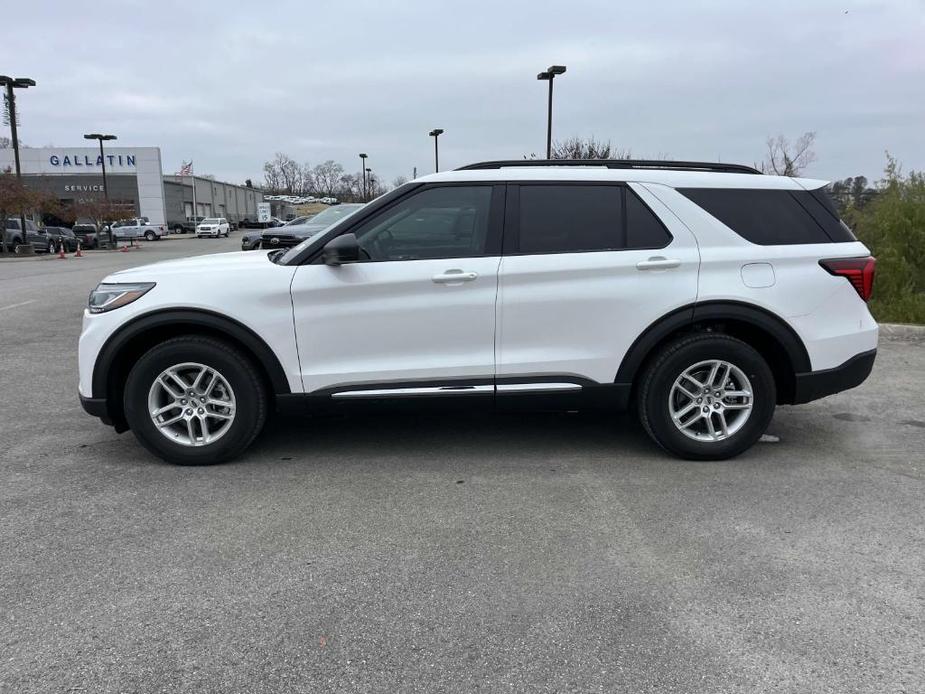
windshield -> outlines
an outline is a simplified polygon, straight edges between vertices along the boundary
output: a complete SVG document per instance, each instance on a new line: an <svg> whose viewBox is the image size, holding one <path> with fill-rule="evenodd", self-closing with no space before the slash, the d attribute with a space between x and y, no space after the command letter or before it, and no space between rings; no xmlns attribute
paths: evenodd
<svg viewBox="0 0 925 694"><path fill-rule="evenodd" d="M362 204L344 204L335 206L323 211L311 218L308 222L313 225L317 224L321 224L326 227L342 219L363 206Z"/></svg>
<svg viewBox="0 0 925 694"><path fill-rule="evenodd" d="M203 224L219 224L220 222L221 221L217 218L207 218L202 221Z"/></svg>
<svg viewBox="0 0 925 694"><path fill-rule="evenodd" d="M345 219L358 210L364 207L364 204L346 204L328 209L312 218L311 223L320 222L325 223L324 227L312 233L300 243L286 251L284 255L275 256L273 259L276 263L285 264L297 255L317 237L325 232L331 227Z"/></svg>

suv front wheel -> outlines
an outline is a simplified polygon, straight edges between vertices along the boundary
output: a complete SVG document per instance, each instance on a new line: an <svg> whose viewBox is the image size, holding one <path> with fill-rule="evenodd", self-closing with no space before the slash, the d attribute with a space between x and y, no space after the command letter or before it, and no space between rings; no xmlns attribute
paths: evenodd
<svg viewBox="0 0 925 694"><path fill-rule="evenodd" d="M128 376L124 392L124 410L129 425L139 442L152 453L173 463L188 465L219 463L231 459L245 450L262 429L267 413L267 395L259 374L251 360L227 343L207 337L188 336L171 339L151 349L138 360Z"/></svg>
<svg viewBox="0 0 925 694"><path fill-rule="evenodd" d="M638 408L641 421L648 434L663 448L679 457L695 460L713 460L734 457L751 447L765 431L773 416L776 400L775 382L768 364L754 348L737 339L723 334L705 333L681 338L665 346L644 371L638 393Z"/></svg>

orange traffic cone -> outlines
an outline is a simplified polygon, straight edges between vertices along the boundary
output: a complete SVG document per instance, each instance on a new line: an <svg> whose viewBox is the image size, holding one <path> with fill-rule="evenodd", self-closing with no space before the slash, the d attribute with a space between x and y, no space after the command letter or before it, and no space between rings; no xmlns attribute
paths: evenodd
<svg viewBox="0 0 925 694"><path fill-rule="evenodd" d="M128 252L128 246L123 245L120 249L120 252L124 252L122 253Z"/></svg>
<svg viewBox="0 0 925 694"><path fill-rule="evenodd" d="M79 239L78 238L76 251L74 257L78 257L76 258L82 257L81 247Z"/></svg>
<svg viewBox="0 0 925 694"><path fill-rule="evenodd" d="M58 258L61 259L66 259L66 257L63 240L59 242L59 249Z"/></svg>

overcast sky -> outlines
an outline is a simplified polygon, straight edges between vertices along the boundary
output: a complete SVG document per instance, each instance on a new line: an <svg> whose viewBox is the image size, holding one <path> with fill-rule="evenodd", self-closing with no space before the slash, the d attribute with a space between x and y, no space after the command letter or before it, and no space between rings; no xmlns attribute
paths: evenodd
<svg viewBox="0 0 925 694"><path fill-rule="evenodd" d="M829 179L861 174L878 179L887 149L908 168L925 169L925 4L921 0L761 2L710 1L488 2L392 2L367 0L282 2L169 0L58 2L22 0L4 5L0 73L35 78L38 87L20 93L21 139L28 145L82 146L85 131L113 132L123 146L161 146L165 174L175 171L183 159L194 159L196 172L234 181L262 180L262 164L278 150L313 164L332 158L358 171L357 152L368 152L370 164L385 180L433 170L432 127L446 129L440 140L441 169L485 159L516 158L545 148L546 86L535 75L551 64L566 64L569 71L555 82L554 138L595 135L644 158L657 156L752 163L762 160L767 135L817 131L817 161L806 174Z"/></svg>

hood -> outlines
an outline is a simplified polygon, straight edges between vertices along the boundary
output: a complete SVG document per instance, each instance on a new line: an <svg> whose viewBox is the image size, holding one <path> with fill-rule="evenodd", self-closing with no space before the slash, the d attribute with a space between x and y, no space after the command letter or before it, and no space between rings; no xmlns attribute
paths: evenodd
<svg viewBox="0 0 925 694"><path fill-rule="evenodd" d="M289 235L301 238L306 238L315 234L327 228L332 225L327 223L315 224L308 223L304 224L279 227L265 230L263 234L268 236L275 235Z"/></svg>
<svg viewBox="0 0 925 694"><path fill-rule="evenodd" d="M263 268L272 263L267 257L269 252L238 251L234 252L203 255L162 261L112 273L103 279L103 283L154 281L162 278L183 276L198 279L205 275L221 274L229 278L229 281L240 281L242 272L246 273L251 268Z"/></svg>

